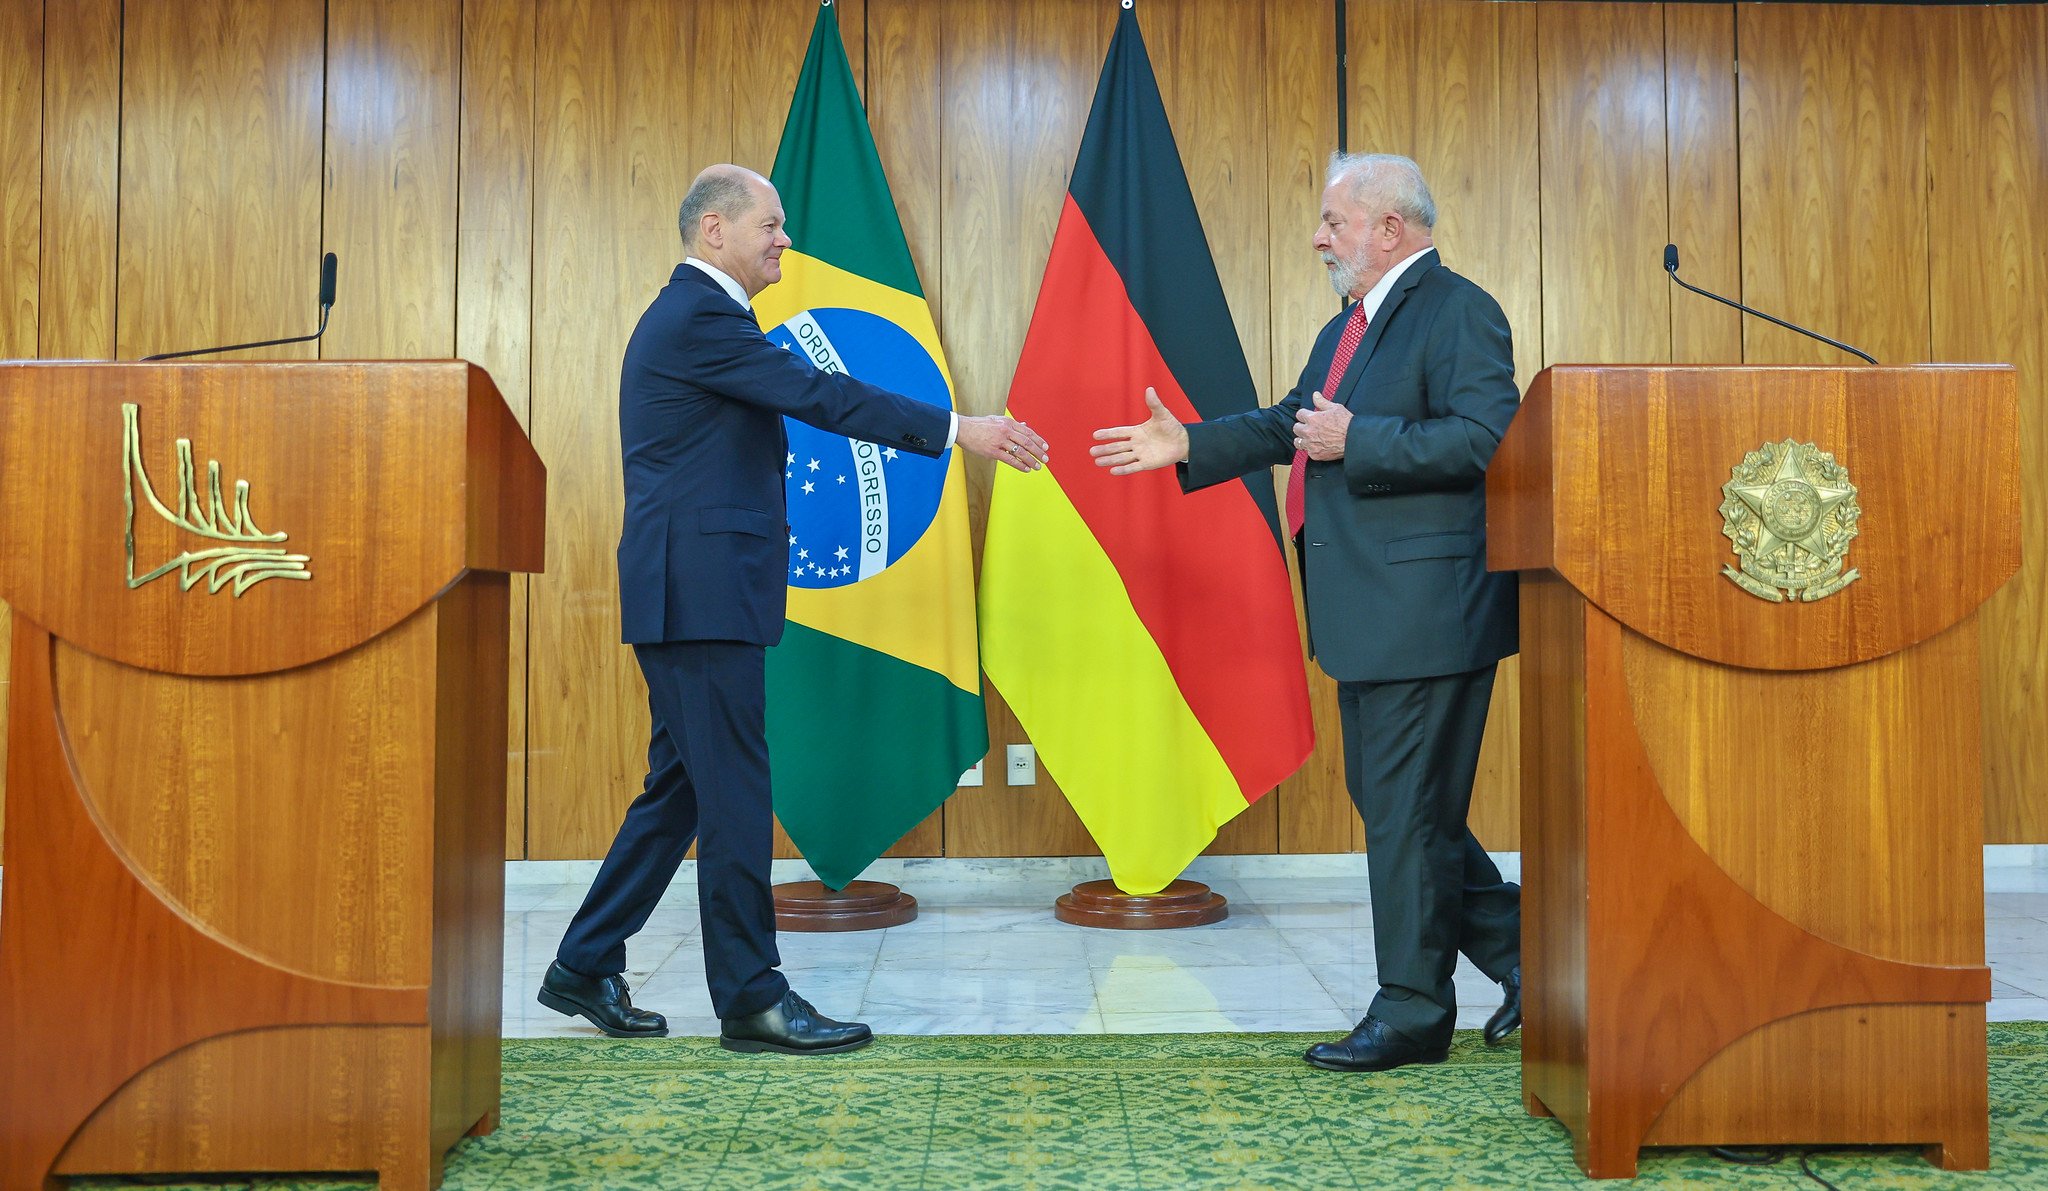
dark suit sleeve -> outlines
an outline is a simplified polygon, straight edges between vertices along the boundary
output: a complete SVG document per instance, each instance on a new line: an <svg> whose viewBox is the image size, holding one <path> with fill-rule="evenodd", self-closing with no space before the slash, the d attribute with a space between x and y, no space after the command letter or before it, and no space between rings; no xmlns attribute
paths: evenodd
<svg viewBox="0 0 2048 1191"><path fill-rule="evenodd" d="M1293 389L1273 406L1188 425L1189 458L1175 469L1184 492L1191 492L1240 476L1257 469L1291 463L1294 454L1293 437L1297 412L1307 404L1319 373L1328 371L1328 356L1322 350L1329 335L1327 327Z"/></svg>
<svg viewBox="0 0 2048 1191"><path fill-rule="evenodd" d="M696 348L688 365L690 378L710 392L729 399L764 407L826 431L931 456L943 453L951 423L950 412L838 373L820 371L807 360L770 342L746 313L716 302L692 311L684 340Z"/></svg>
<svg viewBox="0 0 2048 1191"><path fill-rule="evenodd" d="M1363 414L1353 417L1346 438L1344 467L1348 490L1358 495L1469 489L1483 483L1484 472L1520 402L1513 374L1511 338L1507 321L1496 301L1475 286L1464 286L1450 294L1437 312L1425 339L1420 382L1424 388L1426 416L1418 421L1396 416Z"/></svg>

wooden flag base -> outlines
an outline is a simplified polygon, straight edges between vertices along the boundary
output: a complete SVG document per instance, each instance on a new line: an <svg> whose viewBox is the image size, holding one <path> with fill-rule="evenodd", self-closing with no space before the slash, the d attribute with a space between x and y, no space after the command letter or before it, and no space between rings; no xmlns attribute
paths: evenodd
<svg viewBox="0 0 2048 1191"><path fill-rule="evenodd" d="M1055 916L1059 921L1075 925L1109 929L1161 929L1203 925L1220 921L1228 916L1227 900L1202 883L1178 879L1157 894L1140 896L1124 893L1110 879L1080 883L1056 901Z"/></svg>
<svg viewBox="0 0 2048 1191"><path fill-rule="evenodd" d="M785 931L808 932L836 932L878 929L905 924L917 918L917 900L890 883L854 880L843 890L834 891L815 880L777 884L773 888L777 929Z"/></svg>

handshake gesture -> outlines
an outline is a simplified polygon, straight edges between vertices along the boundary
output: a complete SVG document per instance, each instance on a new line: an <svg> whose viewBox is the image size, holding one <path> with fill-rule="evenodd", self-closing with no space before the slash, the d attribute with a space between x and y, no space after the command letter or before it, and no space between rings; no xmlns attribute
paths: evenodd
<svg viewBox="0 0 2048 1191"><path fill-rule="evenodd" d="M1049 453L1049 444L1026 424L1003 415L960 416L955 444L974 455L1006 463L1020 471L1029 472L1043 467Z"/></svg>

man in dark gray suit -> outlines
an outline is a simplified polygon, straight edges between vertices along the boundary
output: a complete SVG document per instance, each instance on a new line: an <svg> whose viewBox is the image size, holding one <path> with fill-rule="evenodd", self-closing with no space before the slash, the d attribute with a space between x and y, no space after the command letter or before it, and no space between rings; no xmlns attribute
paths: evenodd
<svg viewBox="0 0 2048 1191"><path fill-rule="evenodd" d="M1183 427L1148 389L1146 423L1096 431L1095 461L1120 475L1175 465L1188 492L1262 468L1292 462L1287 514L1300 559L1312 652L1338 685L1348 787L1365 823L1380 991L1357 1027L1345 1039L1309 1048L1307 1062L1336 1070L1377 1070L1444 1060L1456 1017L1452 977L1459 951L1506 990L1506 1001L1486 1024L1486 1041L1496 1044L1520 1024L1519 887L1504 880L1466 826L1469 802L1497 661L1517 651L1516 577L1486 572L1484 472L1518 405L1507 320L1490 295L1440 264L1431 240L1436 208L1417 165L1403 156L1334 155L1313 243L1347 308L1323 328L1294 391L1273 407Z"/></svg>

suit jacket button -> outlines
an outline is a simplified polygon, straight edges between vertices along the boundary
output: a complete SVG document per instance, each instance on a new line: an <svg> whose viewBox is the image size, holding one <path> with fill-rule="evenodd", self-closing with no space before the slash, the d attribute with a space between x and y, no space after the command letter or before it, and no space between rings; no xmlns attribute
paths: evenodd
<svg viewBox="0 0 2048 1191"><path fill-rule="evenodd" d="M906 436L906 441L915 446L925 446L926 440L922 437L914 434Z"/></svg>

